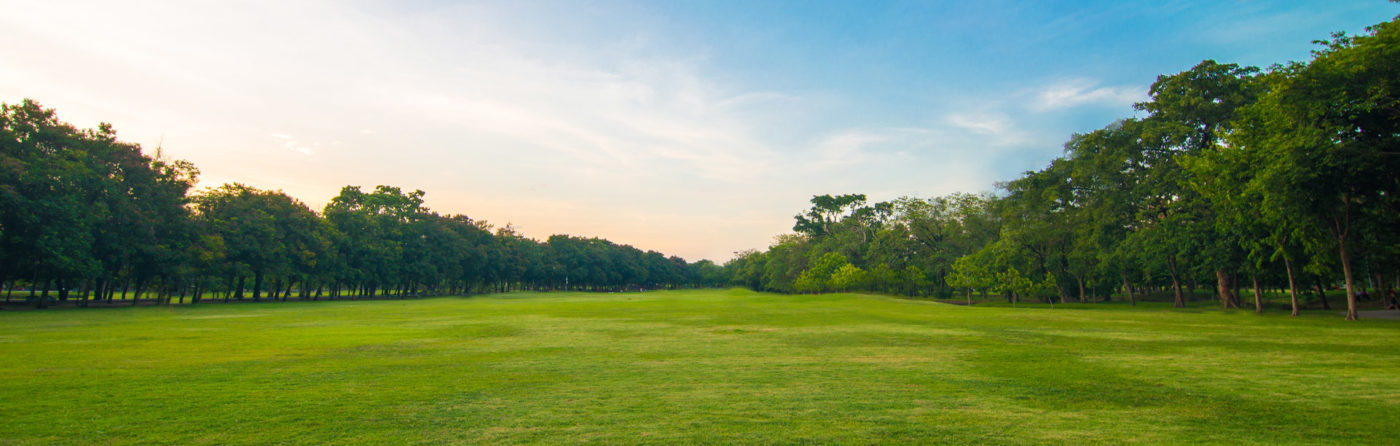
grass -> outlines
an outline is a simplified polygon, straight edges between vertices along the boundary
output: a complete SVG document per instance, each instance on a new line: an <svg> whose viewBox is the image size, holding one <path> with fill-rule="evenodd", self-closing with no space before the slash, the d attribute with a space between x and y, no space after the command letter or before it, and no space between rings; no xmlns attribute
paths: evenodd
<svg viewBox="0 0 1400 446"><path fill-rule="evenodd" d="M780 296L734 289L632 294L515 293L482 297L0 312L0 443L209 444L248 443L341 444L461 443L694 443L1325 444L1394 444L1400 433L1400 320L1344 321L1330 313L1300 317L1198 308L1183 311L1116 305L957 306L863 295Z"/></svg>

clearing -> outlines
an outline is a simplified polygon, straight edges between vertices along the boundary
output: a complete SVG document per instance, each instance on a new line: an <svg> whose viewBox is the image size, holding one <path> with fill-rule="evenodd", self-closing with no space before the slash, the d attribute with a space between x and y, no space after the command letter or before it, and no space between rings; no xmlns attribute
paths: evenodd
<svg viewBox="0 0 1400 446"><path fill-rule="evenodd" d="M0 313L0 412L0 443L347 444L450 443L886 443L1395 444L1400 434L1400 320L1345 321L1329 313L1297 318L1200 308L1173 310L1153 305L959 306L853 294L785 296L736 289L617 294L523 293L456 298L53 310Z"/></svg>

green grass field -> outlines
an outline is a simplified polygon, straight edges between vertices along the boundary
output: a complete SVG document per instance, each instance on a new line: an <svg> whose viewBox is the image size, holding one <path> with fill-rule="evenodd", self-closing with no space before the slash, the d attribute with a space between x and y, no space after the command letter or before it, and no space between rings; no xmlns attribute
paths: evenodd
<svg viewBox="0 0 1400 446"><path fill-rule="evenodd" d="M0 444L256 443L349 444L455 443L886 443L1395 444L1400 441L1400 320L1345 321L1333 314L1255 316L1252 312L1107 305L966 307L864 295L781 296L734 289L634 294L519 293L468 298L244 304L0 312Z"/></svg>

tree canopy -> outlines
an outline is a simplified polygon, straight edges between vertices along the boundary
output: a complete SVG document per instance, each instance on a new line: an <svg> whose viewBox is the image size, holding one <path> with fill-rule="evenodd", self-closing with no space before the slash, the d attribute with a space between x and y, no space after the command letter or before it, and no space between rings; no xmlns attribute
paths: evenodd
<svg viewBox="0 0 1400 446"><path fill-rule="evenodd" d="M606 291L723 285L722 269L712 262L689 263L683 259L600 239L557 235L544 242L521 236L510 226L499 227L461 215L441 215L425 207L425 193L381 185L368 192L348 185L319 212L282 192L233 183L191 193L199 172L192 164L143 154L139 146L118 141L110 124L83 131L59 120L54 111L27 100L0 108L0 283L6 284L6 299L12 299L18 281L31 290L26 299L41 307L48 305L53 290L58 300L69 300L73 291L80 306L99 299L110 303L118 293L140 296L154 292L159 300L188 296L194 302L211 293L228 299L285 300L295 292L304 300L350 296L395 296L519 289L562 289Z"/></svg>
<svg viewBox="0 0 1400 446"><path fill-rule="evenodd" d="M1336 35L1315 52L1312 61L1262 68L1206 60L1181 73L1159 76L1149 90L1149 100L1135 106L1147 116L1120 120L1094 131L1070 136L1063 155L1045 167L1000 184L997 194L898 199L868 206L866 194L815 195L811 209L795 216L794 235L782 237L766 251L748 251L726 265L733 283L771 291L819 292L846 289L942 297L995 291L1013 303L1019 298L1095 301L1120 295L1132 302L1146 292L1166 292L1179 308L1205 288L1226 308L1241 307L1239 288L1244 281L1253 290L1255 311L1262 311L1260 288L1287 287L1295 314L1311 300L1328 309L1325 290L1338 283L1347 291L1347 318L1356 318L1358 289L1400 287L1400 123L1400 25L1394 20L1371 27L1363 36ZM831 283L846 264L867 276L837 288Z"/></svg>

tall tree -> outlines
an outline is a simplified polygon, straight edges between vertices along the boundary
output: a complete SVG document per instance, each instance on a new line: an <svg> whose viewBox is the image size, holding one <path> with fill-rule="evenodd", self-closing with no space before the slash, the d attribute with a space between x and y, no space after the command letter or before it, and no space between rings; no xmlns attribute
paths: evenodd
<svg viewBox="0 0 1400 446"><path fill-rule="evenodd" d="M1156 195L1165 199L1157 205L1171 214L1183 214L1177 222L1199 222L1190 232L1225 229L1233 226L1213 224L1217 217L1207 200L1186 185L1191 179L1178 163L1181 156L1189 156L1220 147L1239 109L1254 102L1262 90L1262 83L1257 80L1258 68L1219 63L1207 59L1189 70L1173 75L1160 75L1148 91L1152 100L1135 105L1138 109L1146 111L1160 143L1148 146L1163 151L1154 166L1167 176L1175 177L1180 184L1172 188L1164 188ZM1195 255L1200 266L1214 271L1221 303L1227 307L1238 307L1238 298L1231 292L1235 266L1243 260L1237 241L1240 234L1217 231L1214 238L1194 240L1200 249Z"/></svg>
<svg viewBox="0 0 1400 446"><path fill-rule="evenodd" d="M1339 34L1318 51L1311 63L1292 67L1265 101L1269 108L1261 119L1260 130L1272 136L1260 149L1270 151L1261 182L1278 189L1262 191L1267 196L1274 196L1309 227L1326 229L1326 243L1312 243L1314 251L1332 250L1338 258L1346 286L1349 320L1357 319L1354 247L1358 230L1393 234L1400 223L1400 150L1400 73L1400 25L1395 20L1368 28L1368 35L1351 37Z"/></svg>

